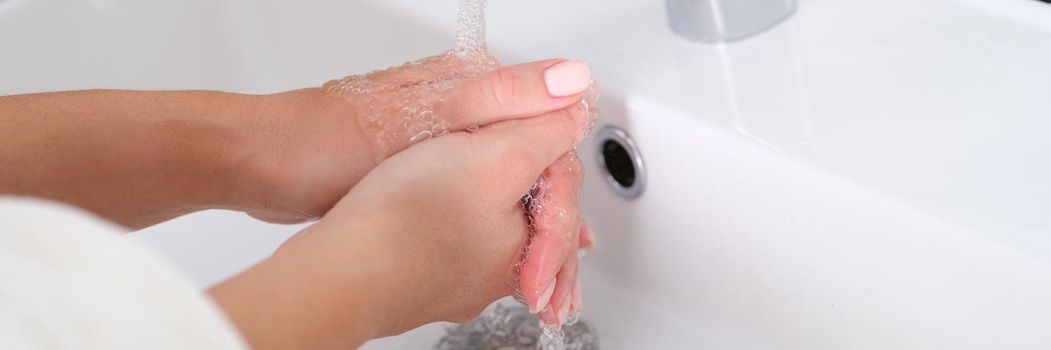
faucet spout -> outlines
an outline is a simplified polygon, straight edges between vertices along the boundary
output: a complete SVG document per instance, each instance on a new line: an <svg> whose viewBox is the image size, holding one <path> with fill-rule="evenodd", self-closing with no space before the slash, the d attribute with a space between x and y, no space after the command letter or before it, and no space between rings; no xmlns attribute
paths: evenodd
<svg viewBox="0 0 1051 350"><path fill-rule="evenodd" d="M797 6L797 0L666 0L668 15L673 31L682 36L691 40L703 42L722 42L742 39L764 31L776 25L794 12Z"/></svg>

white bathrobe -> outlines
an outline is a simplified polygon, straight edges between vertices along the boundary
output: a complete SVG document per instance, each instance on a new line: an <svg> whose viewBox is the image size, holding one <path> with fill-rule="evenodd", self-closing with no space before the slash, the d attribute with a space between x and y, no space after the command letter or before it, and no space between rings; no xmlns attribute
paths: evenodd
<svg viewBox="0 0 1051 350"><path fill-rule="evenodd" d="M215 304L201 291L194 288L186 277L171 265L145 247L121 237L122 229L81 210L50 202L0 196L0 349L247 349L234 327Z"/></svg>

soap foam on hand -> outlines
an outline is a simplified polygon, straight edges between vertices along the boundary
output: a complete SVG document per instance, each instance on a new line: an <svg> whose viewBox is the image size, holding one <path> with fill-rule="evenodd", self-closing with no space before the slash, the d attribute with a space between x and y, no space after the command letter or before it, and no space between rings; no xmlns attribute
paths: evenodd
<svg viewBox="0 0 1051 350"><path fill-rule="evenodd" d="M327 94L348 101L358 118L359 127L367 135L375 162L380 162L392 155L419 142L449 134L452 126L449 116L441 115L438 108L444 101L443 96L460 81L479 77L496 70L500 63L488 52L485 37L485 18L486 0L458 0L458 28L455 48L443 54L368 74L351 76L326 83L322 88ZM559 218L580 213L567 213L566 209L547 204L552 188L548 174L555 173L549 169L523 198L521 204L529 223L529 236L514 264L513 297L525 305L524 295L518 280L539 231ZM565 348L563 325L549 325L539 322L540 330L536 344L540 349L553 350ZM570 174L582 182L582 170L574 150L554 165L567 167L560 174ZM597 112L593 105L598 96L597 86L591 85L578 107L590 117L593 126ZM579 317L579 313L567 318L571 327ZM478 131L479 126L465 126L468 132ZM481 318L493 317L492 311ZM579 193L573 193L574 198L579 198Z"/></svg>

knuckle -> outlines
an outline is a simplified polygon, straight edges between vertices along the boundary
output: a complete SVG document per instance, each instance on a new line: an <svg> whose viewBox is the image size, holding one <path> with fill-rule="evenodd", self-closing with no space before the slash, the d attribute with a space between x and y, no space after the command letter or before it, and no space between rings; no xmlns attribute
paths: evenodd
<svg viewBox="0 0 1051 350"><path fill-rule="evenodd" d="M495 104L500 107L510 107L518 105L522 102L523 94L522 86L524 78L520 72L506 68L498 68L495 72L490 82L489 88L492 99Z"/></svg>

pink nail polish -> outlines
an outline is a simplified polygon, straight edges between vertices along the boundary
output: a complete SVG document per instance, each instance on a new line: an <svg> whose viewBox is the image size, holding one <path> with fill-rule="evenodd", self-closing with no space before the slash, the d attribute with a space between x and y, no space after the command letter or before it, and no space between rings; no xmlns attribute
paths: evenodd
<svg viewBox="0 0 1051 350"><path fill-rule="evenodd" d="M540 296L537 302L537 304L532 307L530 311L532 314L536 314L546 308L548 305L555 289L556 279L552 279L549 285L545 290Z"/></svg>
<svg viewBox="0 0 1051 350"><path fill-rule="evenodd" d="M566 61L555 65L546 69L544 73L545 84L549 94L553 97L562 97L574 95L585 91L591 86L591 75L589 67L586 63L578 61Z"/></svg>

